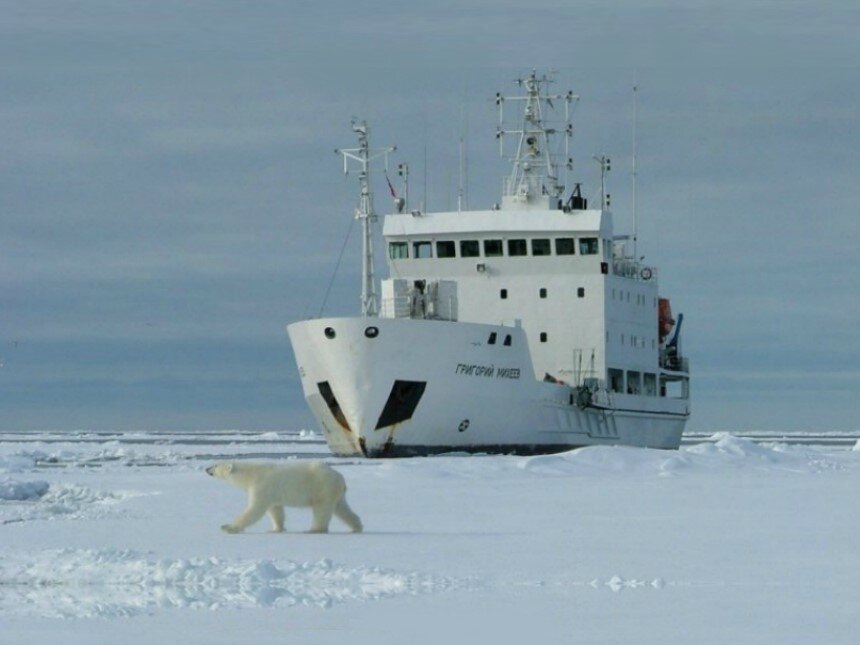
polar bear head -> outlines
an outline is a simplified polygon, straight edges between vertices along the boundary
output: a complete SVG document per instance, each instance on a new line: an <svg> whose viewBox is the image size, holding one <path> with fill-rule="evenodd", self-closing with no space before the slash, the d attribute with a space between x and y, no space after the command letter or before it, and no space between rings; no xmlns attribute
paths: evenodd
<svg viewBox="0 0 860 645"><path fill-rule="evenodd" d="M228 480L233 473L235 466L233 462L220 462L206 468L206 473L220 479Z"/></svg>

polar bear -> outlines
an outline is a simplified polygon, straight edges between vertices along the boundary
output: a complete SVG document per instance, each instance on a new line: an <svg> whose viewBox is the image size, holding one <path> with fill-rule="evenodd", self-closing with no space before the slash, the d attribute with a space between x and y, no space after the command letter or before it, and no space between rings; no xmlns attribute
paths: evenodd
<svg viewBox="0 0 860 645"><path fill-rule="evenodd" d="M346 484L342 475L321 461L306 461L293 464L281 465L247 462L221 462L207 468L206 473L248 491L248 506L232 523L221 526L226 533L239 533L268 513L274 532L282 532L284 528L284 506L295 507L311 507L313 511L313 522L310 533L326 533L333 513L355 532L361 532L363 528L361 520L350 508L345 500Z"/></svg>

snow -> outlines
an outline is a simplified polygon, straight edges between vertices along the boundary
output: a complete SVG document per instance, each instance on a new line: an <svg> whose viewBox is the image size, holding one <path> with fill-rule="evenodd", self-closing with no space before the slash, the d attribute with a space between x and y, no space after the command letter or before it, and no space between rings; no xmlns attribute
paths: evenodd
<svg viewBox="0 0 860 645"><path fill-rule="evenodd" d="M36 554L20 554L0 561L0 578L5 591L0 597L0 612L4 615L37 616L53 618L116 618L170 608L217 609L223 606L244 608L266 606L284 607L299 604L326 608L336 603L360 600L374 600L401 594L415 595L444 589L452 585L444 578L416 573L405 574L377 568L338 565L326 559L311 563L277 562L268 559L224 561L217 558L157 559L153 555L113 549L91 550L66 550L46 550Z"/></svg>
<svg viewBox="0 0 860 645"><path fill-rule="evenodd" d="M754 440L723 433L673 452L597 447L538 457L460 456L384 461L330 458L318 437L297 432L141 433L130 435L0 434L0 632L4 643L246 643L435 643L478 638L499 643L552 642L723 643L727 642L852 643L860 602L860 517L855 499L860 480L860 452L853 443L841 447ZM217 528L242 510L245 494L205 475L203 468L221 458L287 459L321 455L347 477L349 502L365 523L366 533L353 535L335 518L330 535L309 535L310 512L287 509L287 534L270 534L265 519L242 535L226 535Z"/></svg>

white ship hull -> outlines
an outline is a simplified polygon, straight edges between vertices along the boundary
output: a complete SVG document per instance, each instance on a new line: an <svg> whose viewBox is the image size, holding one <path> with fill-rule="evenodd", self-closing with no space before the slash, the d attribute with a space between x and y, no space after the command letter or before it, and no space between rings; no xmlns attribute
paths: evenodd
<svg viewBox="0 0 860 645"><path fill-rule="evenodd" d="M462 322L357 317L308 320L287 326L301 376L304 394L334 454L391 457L434 454L455 451L529 454L557 452L583 446L616 444L676 450L688 415L688 400L597 391L585 402L576 387L536 380L525 332L521 328ZM490 345L486 339L495 331L499 341Z"/></svg>

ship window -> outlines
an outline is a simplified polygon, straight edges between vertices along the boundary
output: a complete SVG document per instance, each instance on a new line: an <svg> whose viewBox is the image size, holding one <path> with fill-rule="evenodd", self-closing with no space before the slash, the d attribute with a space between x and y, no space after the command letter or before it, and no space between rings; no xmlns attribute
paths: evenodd
<svg viewBox="0 0 860 645"><path fill-rule="evenodd" d="M551 254L550 245L550 239L531 239L532 253L533 256L547 256Z"/></svg>
<svg viewBox="0 0 860 645"><path fill-rule="evenodd" d="M491 332L488 339L488 344L492 345L496 343L497 337L497 333L495 332Z"/></svg>
<svg viewBox="0 0 860 645"><path fill-rule="evenodd" d="M511 335L507 334L505 337L504 342L503 341L504 346L511 346L512 340L512 339Z"/></svg>
<svg viewBox="0 0 860 645"><path fill-rule="evenodd" d="M427 259L432 257L432 247L431 242L427 241L422 241L418 242L413 242L413 258L420 259Z"/></svg>
<svg viewBox="0 0 860 645"><path fill-rule="evenodd" d="M627 394L640 394L641 390L641 377L640 372L636 371L627 371Z"/></svg>
<svg viewBox="0 0 860 645"><path fill-rule="evenodd" d="M545 332L541 332L540 335L540 342L544 343L547 342L547 333Z"/></svg>
<svg viewBox="0 0 860 645"><path fill-rule="evenodd" d="M584 287L579 287L577 290L577 297L582 298L586 297L585 296L585 291Z"/></svg>
<svg viewBox="0 0 860 645"><path fill-rule="evenodd" d="M479 242L476 240L465 240L460 242L460 257L479 257L480 253L479 246Z"/></svg>
<svg viewBox="0 0 860 645"><path fill-rule="evenodd" d="M456 256L455 246L455 242L451 241L440 241L436 243L436 258L451 258Z"/></svg>
<svg viewBox="0 0 860 645"><path fill-rule="evenodd" d="M390 242L389 245L389 259L403 259L408 258L408 242Z"/></svg>
<svg viewBox="0 0 860 645"><path fill-rule="evenodd" d="M484 240L484 253L485 257L497 257L503 255L502 240Z"/></svg>
<svg viewBox="0 0 860 645"><path fill-rule="evenodd" d="M555 249L556 255L571 255L575 254L575 249L574 238L555 238Z"/></svg>
<svg viewBox="0 0 860 645"><path fill-rule="evenodd" d="M527 247L525 239L512 239L507 241L508 251L508 256L527 256Z"/></svg>
<svg viewBox="0 0 860 645"><path fill-rule="evenodd" d="M508 295L508 293L507 289L501 289L500 292L500 298L503 299L507 299Z"/></svg>
<svg viewBox="0 0 860 645"><path fill-rule="evenodd" d="M651 373L645 373L643 376L643 393L648 396L656 396L657 391L656 388L656 378L655 374Z"/></svg>
<svg viewBox="0 0 860 645"><path fill-rule="evenodd" d="M543 299L545 299L547 296L547 289L545 288L540 288L539 293L539 297Z"/></svg>
<svg viewBox="0 0 860 645"><path fill-rule="evenodd" d="M581 255L591 255L598 254L599 250L599 245L598 238L582 238L579 240L580 252Z"/></svg>
<svg viewBox="0 0 860 645"><path fill-rule="evenodd" d="M610 368L608 372L609 389L613 392L623 392L623 370Z"/></svg>

